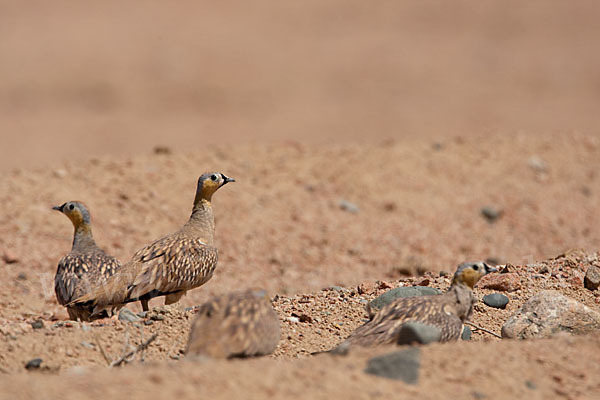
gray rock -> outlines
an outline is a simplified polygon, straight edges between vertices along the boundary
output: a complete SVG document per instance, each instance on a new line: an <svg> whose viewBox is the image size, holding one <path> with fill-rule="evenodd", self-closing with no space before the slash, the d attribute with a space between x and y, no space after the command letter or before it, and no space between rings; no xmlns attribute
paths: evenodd
<svg viewBox="0 0 600 400"><path fill-rule="evenodd" d="M481 213L483 217L484 217L491 223L498 219L501 216L503 212L502 210L492 206L485 206L481 208Z"/></svg>
<svg viewBox="0 0 600 400"><path fill-rule="evenodd" d="M42 329L44 326L44 324L42 320L39 319L31 323L32 328L35 329Z"/></svg>
<svg viewBox="0 0 600 400"><path fill-rule="evenodd" d="M409 384L415 384L418 382L420 363L420 350L416 347L411 348L372 358L368 362L367 368L365 370L366 373L390 379L400 380Z"/></svg>
<svg viewBox="0 0 600 400"><path fill-rule="evenodd" d="M139 317L134 313L130 310L126 308L122 308L119 313L118 318L120 321L127 322L136 322L140 320L140 317Z"/></svg>
<svg viewBox="0 0 600 400"><path fill-rule="evenodd" d="M600 285L600 268L595 265L590 265L587 270L584 280L584 286L588 289L593 291L598 289Z"/></svg>
<svg viewBox="0 0 600 400"><path fill-rule="evenodd" d="M142 311L138 313L137 312L137 316L141 318L145 318L147 317L149 312L147 311Z"/></svg>
<svg viewBox="0 0 600 400"><path fill-rule="evenodd" d="M533 381L527 380L525 383L526 387L532 390L533 390L537 389L537 385Z"/></svg>
<svg viewBox="0 0 600 400"><path fill-rule="evenodd" d="M543 337L547 337L561 331L577 334L581 334L600 329L600 313L595 311L584 305L555 291L545 290L535 295L528 300L519 311L508 319L503 326L501 333L503 338L518 338L522 339Z"/></svg>
<svg viewBox="0 0 600 400"><path fill-rule="evenodd" d="M26 363L25 368L28 370L39 369L42 362L42 359L40 358L36 358L31 360Z"/></svg>
<svg viewBox="0 0 600 400"><path fill-rule="evenodd" d="M428 344L434 342L439 342L441 337L441 330L434 326L428 325L418 322L406 322L401 327L398 334L397 344L401 345L412 344Z"/></svg>
<svg viewBox="0 0 600 400"><path fill-rule="evenodd" d="M346 200L341 200L339 204L340 208L351 213L357 213L359 212L359 208L357 205L350 202Z"/></svg>
<svg viewBox="0 0 600 400"><path fill-rule="evenodd" d="M505 309L505 308L509 301L508 297L502 294L498 293L492 293L494 294L489 294L484 296L483 299L484 304L494 308Z"/></svg>
<svg viewBox="0 0 600 400"><path fill-rule="evenodd" d="M414 286L412 287L401 287L392 289L384 293L373 300L369 303L370 307L377 310L381 308L399 298L409 297L413 297L431 295L438 295L442 292L434 288L423 286Z"/></svg>
<svg viewBox="0 0 600 400"><path fill-rule="evenodd" d="M463 330L461 334L461 338L463 341L467 341L471 339L472 333L472 332L469 326L465 325L463 326Z"/></svg>

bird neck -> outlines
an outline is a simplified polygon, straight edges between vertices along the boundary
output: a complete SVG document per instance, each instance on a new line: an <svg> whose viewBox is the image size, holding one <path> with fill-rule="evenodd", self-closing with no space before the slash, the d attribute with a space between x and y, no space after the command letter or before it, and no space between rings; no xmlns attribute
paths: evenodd
<svg viewBox="0 0 600 400"><path fill-rule="evenodd" d="M208 245L212 245L213 241L215 225L214 221L214 217L210 201L206 199L201 199L195 203L190 217L187 223L184 225L183 230L188 234L201 240Z"/></svg>
<svg viewBox="0 0 600 400"><path fill-rule="evenodd" d="M73 243L72 247L72 251L81 251L89 249L91 247L96 247L96 244L92 234L91 225L84 223L82 223L75 226Z"/></svg>
<svg viewBox="0 0 600 400"><path fill-rule="evenodd" d="M472 290L467 284L461 283L454 283L450 288L446 294L452 298L456 305L457 316L464 321L469 319L472 313L472 309L474 304L474 299L473 295Z"/></svg>

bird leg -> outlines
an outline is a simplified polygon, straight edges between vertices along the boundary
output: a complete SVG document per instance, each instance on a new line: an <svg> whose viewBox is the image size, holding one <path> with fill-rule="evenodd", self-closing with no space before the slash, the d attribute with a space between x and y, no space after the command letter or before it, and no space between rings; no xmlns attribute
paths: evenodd
<svg viewBox="0 0 600 400"><path fill-rule="evenodd" d="M465 321L464 324L467 325L471 326L476 329L492 335L498 338L502 339L503 338L499 335L491 331L486 329L467 321Z"/></svg>
<svg viewBox="0 0 600 400"><path fill-rule="evenodd" d="M149 311L149 305L148 307L149 300L147 299L142 299L140 300L142 307L143 311Z"/></svg>

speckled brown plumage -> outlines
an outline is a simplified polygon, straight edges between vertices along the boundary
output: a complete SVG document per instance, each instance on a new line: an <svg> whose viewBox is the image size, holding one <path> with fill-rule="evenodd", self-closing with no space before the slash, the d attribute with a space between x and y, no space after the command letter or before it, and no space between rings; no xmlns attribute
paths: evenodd
<svg viewBox="0 0 600 400"><path fill-rule="evenodd" d="M370 346L398 342L400 329L404 323L412 321L434 326L441 330L441 342L456 340L460 337L464 322L470 318L474 304L476 300L472 292L473 285L484 275L495 270L482 262L461 264L455 274L451 288L445 293L441 295L401 298L385 306L373 316L371 320L353 332L340 347L342 348L349 345Z"/></svg>
<svg viewBox="0 0 600 400"><path fill-rule="evenodd" d="M73 244L71 252L62 258L59 262L55 278L55 292L59 304L66 305L75 299L86 294L100 283L104 282L118 270L121 266L118 260L107 254L97 246L92 235L90 217L87 208L80 202L73 201L53 208L63 213L71 220L75 228ZM107 316L110 311L104 310L92 316L92 307L84 305L68 305L67 310L71 319L76 320L88 321Z"/></svg>
<svg viewBox="0 0 600 400"><path fill-rule="evenodd" d="M185 225L175 233L164 237L137 251L129 262L116 274L106 281L106 283L75 300L74 304L91 304L101 309L107 306L117 305L140 300L144 309L148 310L148 301L154 297L165 296L165 305L177 302L186 291L202 285L210 279L217 264L217 249L213 246L214 220L211 203L212 196L220 187L233 180L220 173L207 173L199 178L197 191L191 216Z"/></svg>
<svg viewBox="0 0 600 400"><path fill-rule="evenodd" d="M259 290L251 290L241 293L235 293L215 298L202 305L191 327L186 354L206 356L217 358L246 357L270 354L275 350L280 338L280 328L279 319L265 291Z"/></svg>

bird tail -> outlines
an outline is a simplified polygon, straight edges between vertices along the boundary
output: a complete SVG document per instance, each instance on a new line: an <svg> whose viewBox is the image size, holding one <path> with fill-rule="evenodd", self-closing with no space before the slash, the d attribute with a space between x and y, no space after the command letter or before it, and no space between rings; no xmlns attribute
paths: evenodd
<svg viewBox="0 0 600 400"><path fill-rule="evenodd" d="M131 284L135 278L134 274L129 271L122 269L119 273L113 275L99 285L89 291L84 295L79 297L67 304L67 306L94 306L93 315L115 306L120 305L128 301Z"/></svg>

